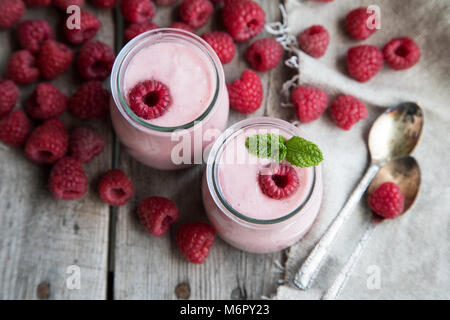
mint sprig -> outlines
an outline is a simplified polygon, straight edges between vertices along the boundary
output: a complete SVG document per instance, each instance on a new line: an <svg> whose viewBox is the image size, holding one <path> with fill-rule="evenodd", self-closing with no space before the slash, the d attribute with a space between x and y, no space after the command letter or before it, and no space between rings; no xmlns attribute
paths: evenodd
<svg viewBox="0 0 450 320"><path fill-rule="evenodd" d="M316 166L323 160L323 156L322 152L316 144L301 137L295 136L286 141L284 137L280 135L270 134L257 134L247 138L245 144L251 154L255 155L261 158L271 158L278 162L284 161L284 159L293 165L304 168L309 167Z"/></svg>

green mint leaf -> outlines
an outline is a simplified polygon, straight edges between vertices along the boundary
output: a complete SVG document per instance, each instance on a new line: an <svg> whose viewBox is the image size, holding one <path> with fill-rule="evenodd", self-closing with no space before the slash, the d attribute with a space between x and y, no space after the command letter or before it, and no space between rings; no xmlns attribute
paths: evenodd
<svg viewBox="0 0 450 320"><path fill-rule="evenodd" d="M323 160L323 156L322 152L317 145L307 140L296 136L294 136L286 142L287 152L286 156L286 160L290 163L301 168L316 166Z"/></svg>
<svg viewBox="0 0 450 320"><path fill-rule="evenodd" d="M271 134L257 134L247 138L245 144L251 154L261 158L271 158L278 162L280 162L285 158L287 153L287 149L285 143L286 141L284 137L280 135Z"/></svg>

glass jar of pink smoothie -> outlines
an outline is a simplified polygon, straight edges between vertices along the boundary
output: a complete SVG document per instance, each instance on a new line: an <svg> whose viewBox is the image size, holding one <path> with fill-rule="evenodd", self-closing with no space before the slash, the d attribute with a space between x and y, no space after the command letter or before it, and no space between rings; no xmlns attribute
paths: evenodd
<svg viewBox="0 0 450 320"><path fill-rule="evenodd" d="M259 158L249 153L245 145L246 138L255 134L270 133L281 135L286 139L297 136L307 139L302 131L295 126L283 120L265 117L259 117L244 120L235 124L228 129L216 140L210 152L203 178L202 189L203 202L208 218L220 236L229 244L245 251L260 253L265 253L278 251L290 246L303 237L313 224L320 210L322 198L322 179L321 166L305 168L295 167L283 162L279 163L271 159ZM258 178L261 173L269 167L275 167L280 165L289 165L297 174L299 183L297 188L289 197L282 199L274 199L266 195L262 190Z"/></svg>
<svg viewBox="0 0 450 320"><path fill-rule="evenodd" d="M111 111L112 122L117 135L129 154L139 161L151 167L167 170L182 168L202 162L203 151L226 127L229 110L229 103L222 64L214 51L204 40L192 33L177 29L156 29L140 35L130 41L119 53L113 67L111 77L111 90L112 94ZM163 83L170 89L172 102L166 112L159 117L148 120L138 117L129 106L128 94L132 88L140 82L154 79ZM180 142L184 142L184 147L180 147Z"/></svg>

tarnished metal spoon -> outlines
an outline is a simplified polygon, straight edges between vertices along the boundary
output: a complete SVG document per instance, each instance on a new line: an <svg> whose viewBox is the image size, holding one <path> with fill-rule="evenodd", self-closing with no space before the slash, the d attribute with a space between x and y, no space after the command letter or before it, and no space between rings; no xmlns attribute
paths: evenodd
<svg viewBox="0 0 450 320"><path fill-rule="evenodd" d="M312 283L320 268L322 262L326 256L336 236L345 222L351 214L354 207L359 201L375 175L384 164L393 159L401 158L410 154L418 144L423 130L424 121L422 109L416 104L411 102L407 102L388 109L381 115L377 119L372 126L369 135L368 142L371 158L371 163L362 179L318 243L307 258L294 278L294 284L301 289L306 290Z"/></svg>
<svg viewBox="0 0 450 320"><path fill-rule="evenodd" d="M385 182L391 181L397 184L400 188L405 198L403 215L411 209L419 193L421 181L421 174L419 166L416 160L412 156L389 161L378 173L368 188L368 194L372 193L378 186ZM324 300L332 300L337 299L348 280L372 235L377 225L384 221L389 221L389 219L382 219L374 215L368 227L358 243L350 257L345 265L338 274L330 288L325 293L322 298Z"/></svg>

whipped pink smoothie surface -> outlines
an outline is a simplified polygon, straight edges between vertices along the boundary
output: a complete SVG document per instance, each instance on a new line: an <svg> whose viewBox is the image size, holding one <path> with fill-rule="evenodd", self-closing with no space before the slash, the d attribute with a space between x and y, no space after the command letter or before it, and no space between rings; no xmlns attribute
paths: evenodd
<svg viewBox="0 0 450 320"><path fill-rule="evenodd" d="M160 42L143 48L132 58L128 65L124 77L123 90L126 98L130 90L138 83L147 80L157 80L168 86L172 97L172 104L162 116L146 121L153 125L164 127L173 127L183 125L193 121L203 114L212 102L217 84L216 79L216 72L212 63L201 50L188 43Z"/></svg>
<svg viewBox="0 0 450 320"><path fill-rule="evenodd" d="M292 212L296 209L306 200L312 187L313 181L313 168L301 168L293 166L297 173L300 182L299 187L292 195L287 198L278 200L271 198L263 193L258 181L258 177L261 172L266 172L270 165L275 163L275 160L259 158L249 153L245 145L246 138L257 133L269 133L280 134L288 140L292 136L282 131L265 127L258 127L247 130L243 130L225 145L222 154L218 156L220 161L218 166L217 173L219 188L224 198L232 208L241 214L253 219L268 220L280 218ZM287 161L280 164L290 165Z"/></svg>

